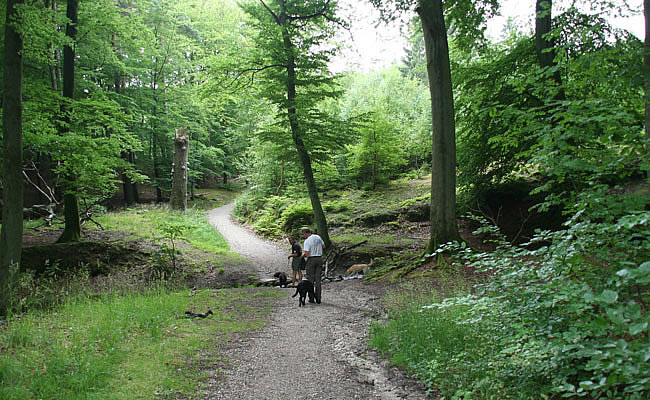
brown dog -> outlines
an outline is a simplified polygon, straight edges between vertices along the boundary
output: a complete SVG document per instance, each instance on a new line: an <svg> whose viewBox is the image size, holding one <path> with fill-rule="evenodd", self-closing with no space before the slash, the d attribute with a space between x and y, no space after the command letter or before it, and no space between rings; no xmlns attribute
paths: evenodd
<svg viewBox="0 0 650 400"><path fill-rule="evenodd" d="M346 272L346 275L350 275L361 272L365 275L368 271L373 265L373 261L371 257L369 264L355 264L349 267Z"/></svg>

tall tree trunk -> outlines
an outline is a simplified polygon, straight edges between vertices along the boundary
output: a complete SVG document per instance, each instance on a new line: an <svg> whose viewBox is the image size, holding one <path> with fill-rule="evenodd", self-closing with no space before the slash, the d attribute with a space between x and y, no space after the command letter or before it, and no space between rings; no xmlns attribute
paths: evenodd
<svg viewBox="0 0 650 400"><path fill-rule="evenodd" d="M310 157L307 151L302 138L302 133L296 107L296 80L295 59L293 55L295 48L285 27L283 27L284 50L287 55L287 93L288 117L294 143L300 159L303 169L303 173L306 183L318 231L318 235L322 238L326 246L330 248L331 242L329 236L326 218L320 201L317 186L313 175L313 171Z"/></svg>
<svg viewBox="0 0 650 400"><path fill-rule="evenodd" d="M75 77L75 41L77 32L78 12L78 6L79 0L68 0L67 5L67 18L70 20L66 27L66 34L72 43L64 46L64 59L63 96L70 99L74 99ZM68 183L64 196L64 230L57 241L61 243L79 241L81 237L81 231L78 200L76 194L76 188L74 183ZM74 176L67 176L67 182L74 181ZM64 118L70 123L68 113L66 113ZM65 130L69 129L66 126Z"/></svg>
<svg viewBox="0 0 650 400"><path fill-rule="evenodd" d="M124 199L125 203L129 205L139 202L139 197L136 183L132 181L129 177L122 173L122 178ZM122 153L120 156L131 164L135 164L135 156L134 152L129 150Z"/></svg>
<svg viewBox="0 0 650 400"><path fill-rule="evenodd" d="M536 52L538 61L541 67L546 68L551 68L557 65L555 59L556 54L554 41L548 37L552 29L552 0L536 0L535 38ZM559 88L555 96L555 100L565 100L565 95L562 86L562 77L558 68L552 74L552 79Z"/></svg>
<svg viewBox="0 0 650 400"><path fill-rule="evenodd" d="M160 174L159 170L160 166L158 151L159 144L158 143L158 136L155 130L156 128L154 126L154 130L152 133L152 150L153 172L153 181L155 186L156 192L156 203L163 203L163 198L160 179Z"/></svg>
<svg viewBox="0 0 650 400"><path fill-rule="evenodd" d="M23 42L21 37L14 26L17 15L16 5L23 3L23 0L8 0L6 6L4 57L3 108L3 191L2 224L0 235L0 314L5 316L11 303L10 290L13 279L12 268L20 267L21 260L23 225L22 126L22 91L23 63L22 56Z"/></svg>
<svg viewBox="0 0 650 400"><path fill-rule="evenodd" d="M421 19L425 45L432 112L432 171L431 194L430 235L427 251L431 252L444 243L459 239L456 217L456 154L454 108L447 36L441 0L419 0L417 11Z"/></svg>
<svg viewBox="0 0 650 400"><path fill-rule="evenodd" d="M186 133L186 126L180 129L177 129L174 141L174 162L172 170L172 186L169 204L171 210L175 210L185 212L187 207L187 193L188 173L187 169L189 148L189 139Z"/></svg>
<svg viewBox="0 0 650 400"><path fill-rule="evenodd" d="M49 78L50 78L51 86L54 91L58 91L59 83L58 77L61 72L56 70L59 69L58 50L57 48L56 50L50 42L47 47L48 49L48 58L52 57L48 66ZM49 0L45 0L45 8L50 9L56 12L57 8L56 0L51 1ZM52 24L56 25L56 22L53 17Z"/></svg>
<svg viewBox="0 0 650 400"><path fill-rule="evenodd" d="M158 74L154 73L152 82L153 92L153 99L154 101L151 122L152 132L151 136L152 144L151 149L152 147L153 176L153 181L156 191L156 203L162 203L163 201L160 178L161 176L159 171L160 167L158 148L159 148L157 128L158 130L157 121L157 113L159 108L158 104L159 102L157 90L158 82Z"/></svg>
<svg viewBox="0 0 650 400"><path fill-rule="evenodd" d="M124 200L127 205L131 205L139 201L138 200L137 185L126 174L122 173L122 180ZM125 78L121 71L115 73L114 82L114 89L117 94L122 94L125 87ZM121 158L131 164L135 164L135 156L133 150L127 150L121 153ZM117 42L117 35L112 35L112 44L117 58L121 61L123 57Z"/></svg>
<svg viewBox="0 0 650 400"><path fill-rule="evenodd" d="M643 14L645 17L645 40L643 48L644 53L643 56L643 76L645 92L645 129L646 151L646 158L650 153L650 0L643 0ZM647 173L648 180L650 178L650 169Z"/></svg>
<svg viewBox="0 0 650 400"><path fill-rule="evenodd" d="M373 150L372 171L372 189L374 190L376 189L377 177L377 145L378 147L377 140L376 132L377 131L373 130Z"/></svg>

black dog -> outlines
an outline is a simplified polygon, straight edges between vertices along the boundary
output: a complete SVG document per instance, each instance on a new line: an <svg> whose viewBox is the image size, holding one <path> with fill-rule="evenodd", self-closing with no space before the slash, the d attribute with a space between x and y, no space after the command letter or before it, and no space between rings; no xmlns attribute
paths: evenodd
<svg viewBox="0 0 650 400"><path fill-rule="evenodd" d="M281 287L287 287L288 283L288 279L286 274L283 272L276 272L273 276L276 278L278 278L280 288Z"/></svg>
<svg viewBox="0 0 650 400"><path fill-rule="evenodd" d="M195 313L190 311L186 311L185 313L186 317L191 318L205 318L214 313L210 310L209 310L205 313Z"/></svg>
<svg viewBox="0 0 650 400"><path fill-rule="evenodd" d="M314 287L312 282L308 280L301 280L296 287L296 291L292 297L294 297L300 293L299 302L299 307L305 305L305 299L308 294L309 296L310 302L313 302L314 294Z"/></svg>

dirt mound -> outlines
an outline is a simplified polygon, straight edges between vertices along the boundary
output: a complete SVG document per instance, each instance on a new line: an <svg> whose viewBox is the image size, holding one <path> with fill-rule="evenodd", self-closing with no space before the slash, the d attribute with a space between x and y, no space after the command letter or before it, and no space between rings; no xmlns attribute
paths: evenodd
<svg viewBox="0 0 650 400"><path fill-rule="evenodd" d="M127 268L134 265L142 265L148 263L152 253L139 247L134 243L122 242L82 241L73 243L64 243L42 244L23 248L22 255L22 265L24 269L33 270L38 275L46 272L55 273L65 273L74 272L82 268L87 268L90 276L95 276L109 273L116 268Z"/></svg>

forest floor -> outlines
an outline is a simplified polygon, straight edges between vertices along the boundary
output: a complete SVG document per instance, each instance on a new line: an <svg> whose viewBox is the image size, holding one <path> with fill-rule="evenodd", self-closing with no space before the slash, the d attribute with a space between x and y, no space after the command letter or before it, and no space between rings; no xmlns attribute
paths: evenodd
<svg viewBox="0 0 650 400"><path fill-rule="evenodd" d="M385 287L379 284L367 284L359 280L323 283L322 303L298 307L298 298L292 298L293 288L275 288L286 292L286 296L275 302L269 322L260 330L245 333L218 349L224 361L214 369L205 398L210 399L350 399L426 399L427 395L423 385L406 376L375 352L367 348L369 323L382 315L379 299L383 294ZM227 205L208 212L209 220L227 240L232 250L249 259L255 267L260 278L266 278L276 271L291 272L286 262L290 247L283 249L258 237L250 231L232 222L229 216L233 205Z"/></svg>

